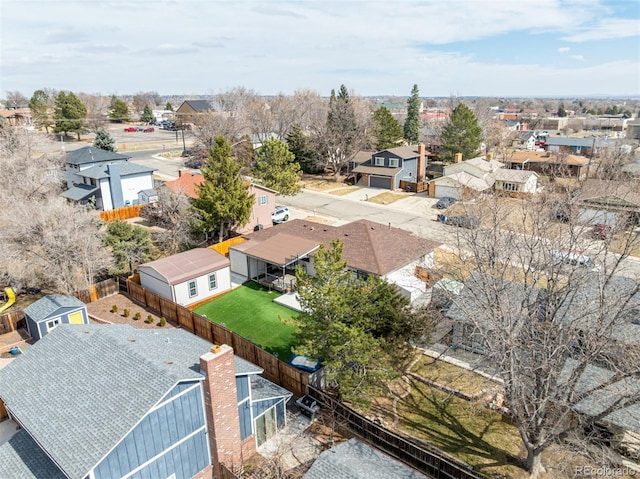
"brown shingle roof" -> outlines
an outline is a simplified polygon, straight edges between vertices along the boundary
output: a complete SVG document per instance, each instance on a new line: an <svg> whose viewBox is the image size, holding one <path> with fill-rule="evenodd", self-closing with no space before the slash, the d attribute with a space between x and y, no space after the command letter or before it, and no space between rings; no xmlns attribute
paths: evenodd
<svg viewBox="0 0 640 479"><path fill-rule="evenodd" d="M332 240L338 239L344 244L343 257L349 267L382 276L387 274L419 258L436 248L439 243L417 237L403 230L363 219L337 227L319 224L303 220L292 220L268 229L261 230L245 236L249 240L264 241L282 233L318 243L324 243L327 247Z"/></svg>
<svg viewBox="0 0 640 479"><path fill-rule="evenodd" d="M560 164L582 166L586 166L589 162L588 158L576 155L567 155L560 158L558 155L547 152L527 151L516 151L509 158L503 161L505 164L509 162L514 163L534 162L541 163Z"/></svg>
<svg viewBox="0 0 640 479"><path fill-rule="evenodd" d="M640 207L640 192L635 187L635 182L612 181L608 180L588 179L582 186L576 200L581 202L598 203L604 206L631 206Z"/></svg>
<svg viewBox="0 0 640 479"><path fill-rule="evenodd" d="M161 276L166 279L168 284L172 285L184 282L211 272L219 270L230 265L229 259L210 248L196 248L191 250L164 258L149 262L139 266L140 271L146 268L154 270Z"/></svg>

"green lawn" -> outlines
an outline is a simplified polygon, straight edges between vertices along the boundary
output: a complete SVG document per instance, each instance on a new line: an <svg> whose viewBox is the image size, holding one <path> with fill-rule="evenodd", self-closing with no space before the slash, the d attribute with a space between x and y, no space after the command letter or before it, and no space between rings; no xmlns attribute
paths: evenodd
<svg viewBox="0 0 640 479"><path fill-rule="evenodd" d="M273 302L273 299L278 297L281 293L264 291L257 283L250 281L230 292L193 310L197 313L206 315L209 320L223 325L271 353L276 355L285 362L289 360L291 353L291 347L295 345L293 335L295 327L282 321L297 316L297 312Z"/></svg>

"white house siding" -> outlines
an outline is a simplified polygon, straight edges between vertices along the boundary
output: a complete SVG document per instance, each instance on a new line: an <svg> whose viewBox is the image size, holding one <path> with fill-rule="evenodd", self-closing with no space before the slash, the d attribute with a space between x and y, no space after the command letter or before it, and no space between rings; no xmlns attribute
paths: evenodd
<svg viewBox="0 0 640 479"><path fill-rule="evenodd" d="M524 185L523 192L528 193L535 193L537 189L537 176L535 175L531 175L527 180Z"/></svg>
<svg viewBox="0 0 640 479"><path fill-rule="evenodd" d="M460 186L453 186L458 184L457 183L447 179L448 178L444 177L435 182L436 184L434 194L436 198L450 197L458 200L462 198L463 190Z"/></svg>
<svg viewBox="0 0 640 479"><path fill-rule="evenodd" d="M229 258L231 266L231 272L246 277L249 275L247 257L245 253L233 249L229 249Z"/></svg>
<svg viewBox="0 0 640 479"><path fill-rule="evenodd" d="M123 195L123 200L126 205L128 200L130 205L138 202L138 194L141 190L152 189L153 187L153 175L149 173L127 176L121 178L121 182Z"/></svg>
<svg viewBox="0 0 640 479"><path fill-rule="evenodd" d="M108 211L113 210L113 202L112 202L110 186L108 178L98 180L99 184L101 193L102 200L101 205L95 205L98 206L102 206L104 211Z"/></svg>
<svg viewBox="0 0 640 479"><path fill-rule="evenodd" d="M181 305L185 306L199 302L222 293L231 289L231 281L230 268L226 267L216 271L215 270L217 286L214 290L209 290L209 273L175 285L172 287L175 295L175 302ZM191 298L189 295L189 283L196 280L197 294Z"/></svg>
<svg viewBox="0 0 640 479"><path fill-rule="evenodd" d="M167 283L165 279L158 275L157 275L156 271L150 268L139 267L138 269L140 276L141 285L145 288L165 298L173 301L172 290L171 286Z"/></svg>

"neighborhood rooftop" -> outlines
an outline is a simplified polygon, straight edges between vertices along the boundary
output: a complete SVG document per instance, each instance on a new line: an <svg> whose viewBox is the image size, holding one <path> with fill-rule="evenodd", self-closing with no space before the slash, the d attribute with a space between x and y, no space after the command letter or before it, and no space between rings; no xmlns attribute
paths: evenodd
<svg viewBox="0 0 640 479"><path fill-rule="evenodd" d="M343 257L349 267L381 276L391 272L424 255L435 249L440 243L420 238L398 228L392 227L367 220L359 220L337 227L296 219L281 224L274 227L255 232L245 237L251 240L263 242L279 234L284 234L324 244L328 247L332 240L338 239L344 244Z"/></svg>
<svg viewBox="0 0 640 479"><path fill-rule="evenodd" d="M206 273L229 265L229 260L224 256L210 248L197 248L190 250L143 264L138 268L149 268L154 270L167 280L168 284L177 284L202 275Z"/></svg>
<svg viewBox="0 0 640 479"><path fill-rule="evenodd" d="M66 162L72 165L81 165L89 163L110 161L117 160L127 161L130 157L119 153L108 151L94 147L87 146L67 153Z"/></svg>
<svg viewBox="0 0 640 479"><path fill-rule="evenodd" d="M51 457L70 479L83 479L88 473L138 422L155 405L180 381L200 381L205 378L200 372L199 356L210 351L211 343L180 329L156 331L136 329L127 325L60 325L31 347L19 358L0 371L0 383L12 387L0 387L0 394L10 412L20 419L21 425ZM262 369L235 356L236 374L261 373ZM22 471L7 471L0 460L0 477L33 477ZM0 446L0 458L12 456L10 442ZM55 398L55 407L42 407L50 404Z"/></svg>

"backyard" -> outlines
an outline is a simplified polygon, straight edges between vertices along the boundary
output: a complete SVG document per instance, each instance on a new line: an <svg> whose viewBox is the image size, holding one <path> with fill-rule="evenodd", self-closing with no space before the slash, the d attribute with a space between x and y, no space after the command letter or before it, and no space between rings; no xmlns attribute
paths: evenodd
<svg viewBox="0 0 640 479"><path fill-rule="evenodd" d="M293 337L295 330L291 319L298 315L295 311L273 302L281 293L267 291L255 282L250 281L228 293L198 307L193 312L204 315L211 321L223 325L286 362L291 356L291 347L295 345Z"/></svg>

